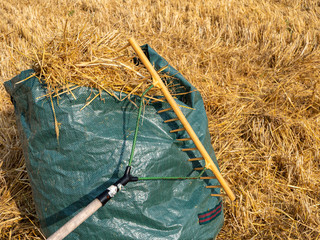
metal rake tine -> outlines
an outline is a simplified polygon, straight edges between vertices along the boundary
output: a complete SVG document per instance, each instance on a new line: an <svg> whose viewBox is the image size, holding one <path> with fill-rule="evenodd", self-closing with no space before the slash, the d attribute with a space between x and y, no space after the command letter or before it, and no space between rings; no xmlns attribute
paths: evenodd
<svg viewBox="0 0 320 240"><path fill-rule="evenodd" d="M184 152L190 151L194 151L198 149L196 148L185 148L181 150Z"/></svg>
<svg viewBox="0 0 320 240"><path fill-rule="evenodd" d="M184 131L187 129L183 128L178 128L180 129L175 129L170 131L170 133L179 132L180 131Z"/></svg>
<svg viewBox="0 0 320 240"><path fill-rule="evenodd" d="M200 179L218 179L214 176L207 176L205 177L200 177Z"/></svg>
<svg viewBox="0 0 320 240"><path fill-rule="evenodd" d="M204 158L203 157L199 157L197 158L191 158L187 161L195 161L204 160Z"/></svg>
<svg viewBox="0 0 320 240"><path fill-rule="evenodd" d="M180 120L177 118L172 118L174 119L169 119L164 121L164 123L167 123L176 121Z"/></svg>
<svg viewBox="0 0 320 240"><path fill-rule="evenodd" d="M194 168L193 170L198 171L204 170L204 167L196 167L198 168Z"/></svg>
<svg viewBox="0 0 320 240"><path fill-rule="evenodd" d="M179 139L175 139L178 141L189 141L193 139L190 138L183 138Z"/></svg>
<svg viewBox="0 0 320 240"><path fill-rule="evenodd" d="M226 194L210 194L211 196L216 197L225 197L228 195Z"/></svg>
<svg viewBox="0 0 320 240"><path fill-rule="evenodd" d="M208 185L210 186L206 186L206 188L222 188L222 186L220 185Z"/></svg>
<svg viewBox="0 0 320 240"><path fill-rule="evenodd" d="M158 111L157 113L161 113L173 110L173 108L171 107L169 108L163 109Z"/></svg>

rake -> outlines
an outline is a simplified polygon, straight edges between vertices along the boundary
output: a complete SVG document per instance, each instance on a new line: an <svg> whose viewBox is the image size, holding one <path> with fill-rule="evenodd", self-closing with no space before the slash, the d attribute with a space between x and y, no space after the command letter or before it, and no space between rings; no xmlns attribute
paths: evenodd
<svg viewBox="0 0 320 240"><path fill-rule="evenodd" d="M142 81L146 79L152 79L152 85L144 91L141 97L131 152L130 158L124 174L121 178L109 187L88 205L52 235L47 240L52 240L63 239L100 208L104 205L120 191L127 183L142 180L172 180L195 179L217 179L220 185L216 185L206 186L206 188L222 188L226 194L210 194L214 197L228 196L231 201L235 200L235 196L227 183L221 174L203 145L185 117L176 101L160 77L158 73L154 68L140 47L134 39L130 37L129 44L118 50L119 52L131 46L137 55L126 59L127 61L131 61L137 56L151 76L143 76ZM165 99L169 104L170 108L163 109L158 111L159 114L164 112L171 111L175 112L176 118L169 119L164 121L166 123L180 121L183 127L169 131L172 133L180 132L184 131L187 132L189 136L188 138L179 138L178 141L192 141L195 147L191 148L183 148L182 151L186 152L197 151L202 155L199 157L189 159L190 162L197 161L205 161L205 167L194 168L194 170L201 171L199 175L195 177L136 177L131 175L131 168L139 127L140 120L143 106L144 98L148 91L154 87L160 89ZM215 176L203 176L203 174L206 170L210 170Z"/></svg>

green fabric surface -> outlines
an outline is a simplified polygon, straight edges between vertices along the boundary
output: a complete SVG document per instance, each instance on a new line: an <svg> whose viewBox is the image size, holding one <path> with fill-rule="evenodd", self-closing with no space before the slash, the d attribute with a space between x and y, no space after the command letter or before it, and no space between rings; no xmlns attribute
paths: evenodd
<svg viewBox="0 0 320 240"><path fill-rule="evenodd" d="M60 126L59 144L56 139L54 119L50 99L42 97L46 92L45 87L35 76L24 82L15 84L31 75L34 70L27 70L4 84L10 94L15 107L16 117L37 213L44 234L48 237L120 177L122 176L129 160L138 109L129 101L119 101L106 93L102 93L103 101L98 98L80 112L89 95L97 91L84 87L73 90L76 100L70 95L64 94L58 99L53 99L56 116ZM211 180L149 180L130 183L102 208L70 234L66 239L204 239L212 239L217 235L223 224L223 212L212 221L201 226L198 222L198 214L213 208L222 200L218 197L211 197L210 193L217 193L215 189L206 189L206 185L218 185L217 179ZM146 104L142 114L132 166L132 175L138 177L161 176L197 176L200 171L193 171L193 167L199 167L201 163L186 161L191 157L200 157L199 152L181 152L182 148L194 147L191 141L180 142L175 139L188 137L187 132L170 133L170 130L182 127L180 122L163 123L164 120L177 117L170 111L158 114L158 110L170 107L168 103L158 103ZM175 77L173 81L182 85L191 93L178 97L177 103L188 108L181 108L187 119L212 158L217 163L210 141L207 118L202 98L192 85L170 65L164 72ZM169 64L146 44L143 49L157 70ZM140 98L135 97L131 100L139 106Z"/></svg>

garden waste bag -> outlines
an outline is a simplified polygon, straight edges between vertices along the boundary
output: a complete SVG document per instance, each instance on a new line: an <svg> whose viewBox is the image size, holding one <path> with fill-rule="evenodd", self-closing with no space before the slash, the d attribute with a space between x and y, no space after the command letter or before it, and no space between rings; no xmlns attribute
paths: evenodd
<svg viewBox="0 0 320 240"><path fill-rule="evenodd" d="M43 233L48 237L123 175L129 160L140 100L140 96L135 96L128 100L120 101L105 92L83 109L88 97L99 92L90 88L80 87L72 91L75 99L70 93L51 98L45 96L47 92L46 86L35 77L30 77L35 71L27 70L5 83L5 88L11 96L15 109L17 123L28 173L31 183L36 210ZM70 234L66 239L115 239L119 240L138 239L212 239L217 235L223 224L223 211L220 197L213 197L209 195L219 191L215 188L206 190L206 185L220 185L216 179L202 180L159 180L130 182L117 195ZM169 132L182 127L180 122L163 122L174 117L174 113L167 111L159 114L159 110L171 107L167 102L149 101L143 109L134 155L131 175L141 177L196 176L200 173L193 168L201 167L201 161L189 161L187 159L201 157L195 152L185 152L180 149L194 147L191 141L176 141L179 139L188 137L186 132ZM176 100L187 119L214 162L218 165L211 145L205 108L200 94L179 72L172 67L148 45L144 45L143 49L155 69L161 69L166 66L165 73L170 76L174 76L174 81L183 86L188 93L183 95L177 95ZM59 126L59 135L57 139L55 126L55 118Z"/></svg>

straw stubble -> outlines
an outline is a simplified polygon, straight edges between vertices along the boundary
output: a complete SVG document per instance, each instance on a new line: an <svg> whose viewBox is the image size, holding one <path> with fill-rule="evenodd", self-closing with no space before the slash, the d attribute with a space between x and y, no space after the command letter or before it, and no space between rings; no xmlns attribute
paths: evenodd
<svg viewBox="0 0 320 240"><path fill-rule="evenodd" d="M253 1L249 0L207 1L194 0L190 1L109 1L109 5L101 1L81 0L76 4L71 1L27 1L10 0L0 2L0 77L6 81L31 65L32 60L27 57L32 55L41 45L64 31L67 17L69 31L80 32L85 23L100 36L115 30L134 37L143 43L148 43L162 55L201 91L206 107L212 141L223 174L233 187L237 196L235 203L225 202L225 224L218 239L318 239L320 232L320 197L320 163L319 159L320 133L320 97L319 93L320 53L319 45L320 37L320 8L318 2L309 0L277 1ZM14 123L13 108L4 89L0 87L1 99L6 103L1 106L0 157L2 164L0 173L2 210L0 232L4 239L34 238L41 235L32 224L36 222L28 183L24 174L23 160ZM64 89L65 93L72 92L71 85ZM91 62L95 59L88 59L80 62ZM68 79L68 73L60 73ZM46 54L50 49L42 50Z"/></svg>

